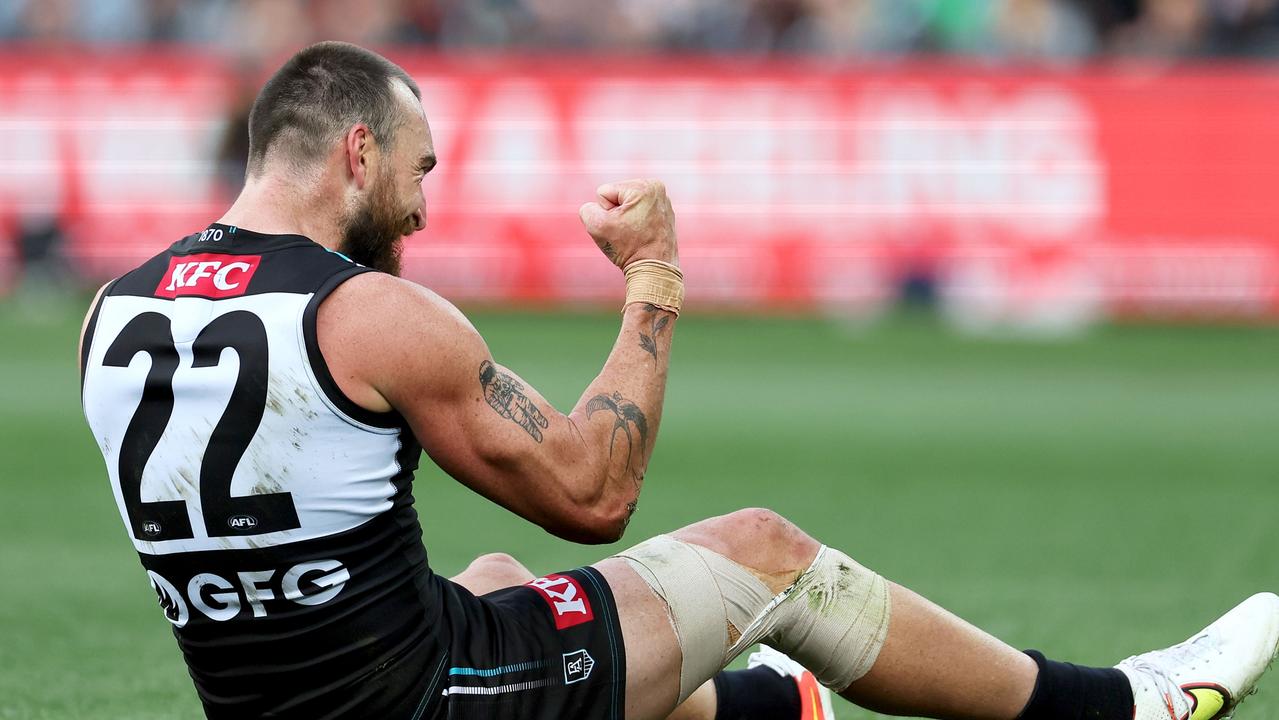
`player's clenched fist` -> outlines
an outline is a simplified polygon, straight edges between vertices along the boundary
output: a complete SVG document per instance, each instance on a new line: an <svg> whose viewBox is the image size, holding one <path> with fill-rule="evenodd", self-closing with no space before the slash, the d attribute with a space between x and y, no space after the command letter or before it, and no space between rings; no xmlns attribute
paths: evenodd
<svg viewBox="0 0 1279 720"><path fill-rule="evenodd" d="M638 260L657 260L678 264L678 253L673 211L664 185L658 180L635 179L601 185L597 190L598 197L580 206L579 214L586 229L606 256L621 269Z"/></svg>

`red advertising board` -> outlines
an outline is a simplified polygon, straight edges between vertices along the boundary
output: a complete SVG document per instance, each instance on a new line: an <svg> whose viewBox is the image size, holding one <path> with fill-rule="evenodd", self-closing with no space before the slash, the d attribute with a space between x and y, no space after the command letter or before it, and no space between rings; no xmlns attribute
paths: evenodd
<svg viewBox="0 0 1279 720"><path fill-rule="evenodd" d="M933 277L947 308L969 322L1052 324L1105 315L1273 316L1279 312L1279 204L1271 198L1279 174L1279 75L1253 66L1122 66L1055 71L924 64L833 68L824 63L741 60L499 57L456 59L391 52L420 82L440 162L427 181L428 229L409 240L405 272L460 301L596 301L620 298L620 278L580 229L575 210L601 182L640 175L664 179L676 205L690 302L696 306L878 308L894 296L905 277ZM92 276L108 277L217 217L229 198L215 156L234 100L244 91L228 65L210 56L158 52L118 56L58 56L13 52L0 55L0 122L12 140L0 149L0 227L7 238L23 217L58 216L71 235L70 259Z"/></svg>

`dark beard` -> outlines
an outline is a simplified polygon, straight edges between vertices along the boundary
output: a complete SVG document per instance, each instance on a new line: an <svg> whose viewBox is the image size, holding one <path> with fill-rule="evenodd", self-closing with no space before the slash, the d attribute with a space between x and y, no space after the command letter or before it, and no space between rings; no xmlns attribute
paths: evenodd
<svg viewBox="0 0 1279 720"><path fill-rule="evenodd" d="M357 263L396 276L400 275L403 246L402 239L403 221L396 217L386 198L375 196L349 219L344 228L341 252Z"/></svg>

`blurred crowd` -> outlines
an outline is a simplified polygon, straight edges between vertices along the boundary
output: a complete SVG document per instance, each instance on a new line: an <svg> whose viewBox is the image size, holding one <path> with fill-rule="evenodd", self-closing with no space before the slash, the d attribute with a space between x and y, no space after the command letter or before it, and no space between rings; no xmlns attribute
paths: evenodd
<svg viewBox="0 0 1279 720"><path fill-rule="evenodd" d="M371 45L418 44L455 52L496 48L526 51L771 53L870 58L927 53L968 55L982 58L1066 61L1104 56L1150 56L1174 58L1213 56L1266 56L1279 53L1279 0L3 0L0 4L0 36L5 42L117 44L151 42L204 44L250 59L278 54L319 38L340 39Z"/></svg>

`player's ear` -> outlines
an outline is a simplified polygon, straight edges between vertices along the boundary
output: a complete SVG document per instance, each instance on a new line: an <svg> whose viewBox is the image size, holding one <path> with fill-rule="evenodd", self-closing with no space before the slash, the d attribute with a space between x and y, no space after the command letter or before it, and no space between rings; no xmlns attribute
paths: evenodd
<svg viewBox="0 0 1279 720"><path fill-rule="evenodd" d="M357 123L350 128L344 138L344 145L345 153L353 179L358 189L363 189L368 181L369 169L369 157L373 149L373 136L368 126L362 123Z"/></svg>

